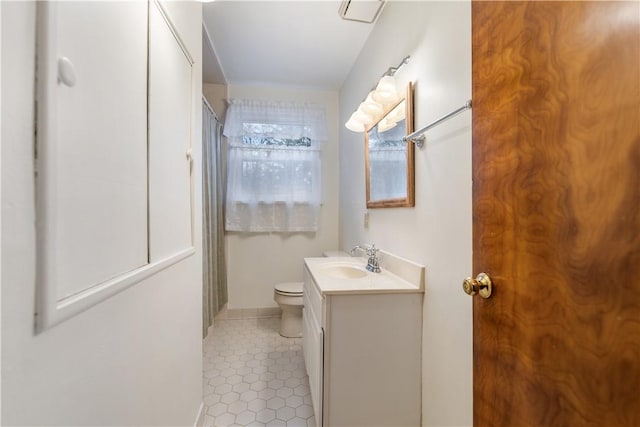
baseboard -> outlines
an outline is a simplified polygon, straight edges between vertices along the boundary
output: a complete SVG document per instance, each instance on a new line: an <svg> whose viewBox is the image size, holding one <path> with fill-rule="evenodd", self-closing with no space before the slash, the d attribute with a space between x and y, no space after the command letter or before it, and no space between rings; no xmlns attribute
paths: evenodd
<svg viewBox="0 0 640 427"><path fill-rule="evenodd" d="M194 427L203 427L204 425L205 411L205 406L203 402L201 402L201 404L199 408L195 423L194 422Z"/></svg>
<svg viewBox="0 0 640 427"><path fill-rule="evenodd" d="M281 309L278 307L266 307L262 308L255 308L233 309L229 309L225 308L216 315L215 320L232 320L243 319L260 318L279 317L281 314Z"/></svg>

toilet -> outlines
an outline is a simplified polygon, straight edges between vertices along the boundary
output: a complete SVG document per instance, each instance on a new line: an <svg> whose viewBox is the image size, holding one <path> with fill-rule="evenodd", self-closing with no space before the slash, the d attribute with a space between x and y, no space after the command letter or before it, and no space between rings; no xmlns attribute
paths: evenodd
<svg viewBox="0 0 640 427"><path fill-rule="evenodd" d="M274 300L280 306L282 313L279 332L281 336L291 338L298 338L302 336L302 319L303 297L303 282L285 282L276 285L274 291Z"/></svg>
<svg viewBox="0 0 640 427"><path fill-rule="evenodd" d="M291 338L298 338L302 336L302 320L303 298L303 282L284 282L276 285L274 289L274 300L280 306L282 313L279 332L281 336ZM326 257L350 257L347 253L340 251L327 251L322 254Z"/></svg>

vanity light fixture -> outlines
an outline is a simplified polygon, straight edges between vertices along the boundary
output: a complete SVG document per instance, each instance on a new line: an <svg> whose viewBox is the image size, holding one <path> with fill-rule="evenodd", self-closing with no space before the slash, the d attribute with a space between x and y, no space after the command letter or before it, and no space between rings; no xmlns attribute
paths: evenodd
<svg viewBox="0 0 640 427"><path fill-rule="evenodd" d="M384 132L393 128L397 125L397 122L392 120L387 117L385 117L378 122L378 127L377 125L378 132Z"/></svg>
<svg viewBox="0 0 640 427"><path fill-rule="evenodd" d="M345 127L350 130L356 132L364 132L369 125L373 123L374 118L370 115L359 110L356 110L351 116L349 120L345 123Z"/></svg>
<svg viewBox="0 0 640 427"><path fill-rule="evenodd" d="M390 104L394 103L398 101L399 97L398 93L396 89L396 83L394 75L384 75L380 80L373 94L373 99L378 102L382 104Z"/></svg>
<svg viewBox="0 0 640 427"><path fill-rule="evenodd" d="M374 99L377 94L373 91L370 92L365 101L361 103L358 109L359 110L365 113L373 116L377 116L381 115L384 111L383 105Z"/></svg>
<svg viewBox="0 0 640 427"><path fill-rule="evenodd" d="M345 124L346 128L355 132L363 132L371 125L379 121L390 105L397 103L400 98L396 89L395 74L403 65L409 62L410 56L408 55L395 67L389 67L374 87Z"/></svg>

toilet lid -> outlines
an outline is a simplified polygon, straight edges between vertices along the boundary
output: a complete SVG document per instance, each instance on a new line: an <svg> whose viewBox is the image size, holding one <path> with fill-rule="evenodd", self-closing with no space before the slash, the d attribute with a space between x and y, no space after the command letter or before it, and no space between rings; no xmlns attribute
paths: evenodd
<svg viewBox="0 0 640 427"><path fill-rule="evenodd" d="M284 295L298 296L303 294L303 282L286 282L284 283L280 283L275 286L275 292Z"/></svg>

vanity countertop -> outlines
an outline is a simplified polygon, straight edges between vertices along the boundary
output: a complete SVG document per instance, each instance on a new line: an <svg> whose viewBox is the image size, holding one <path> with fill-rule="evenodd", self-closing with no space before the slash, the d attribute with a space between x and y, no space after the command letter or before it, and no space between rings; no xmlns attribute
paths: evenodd
<svg viewBox="0 0 640 427"><path fill-rule="evenodd" d="M366 270L367 258L361 257L329 257L305 258L304 262L308 270L322 295L396 293L424 293L424 266L419 265L412 262L381 251L381 273L375 273Z"/></svg>

